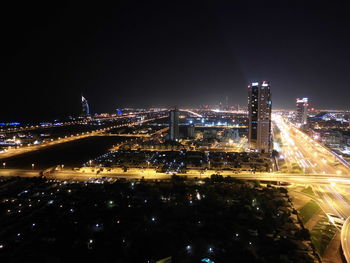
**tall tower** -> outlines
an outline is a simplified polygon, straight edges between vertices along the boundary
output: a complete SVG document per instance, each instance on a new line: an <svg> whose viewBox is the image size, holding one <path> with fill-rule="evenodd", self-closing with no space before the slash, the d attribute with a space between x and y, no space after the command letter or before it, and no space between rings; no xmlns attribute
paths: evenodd
<svg viewBox="0 0 350 263"><path fill-rule="evenodd" d="M85 116L90 114L90 111L88 102L82 94L81 98L82 108L82 114L85 115Z"/></svg>
<svg viewBox="0 0 350 263"><path fill-rule="evenodd" d="M170 135L169 139L172 141L177 141L179 138L179 112L177 108L174 108L176 109L170 111L170 115L169 117L170 121L169 126L170 133L168 134Z"/></svg>
<svg viewBox="0 0 350 263"><path fill-rule="evenodd" d="M272 104L271 99L270 84L266 81L260 82L253 82L248 87L248 106L249 128L248 135L249 147L254 150L267 153L272 151L271 138L271 114Z"/></svg>
<svg viewBox="0 0 350 263"><path fill-rule="evenodd" d="M296 106L297 110L296 115L296 122L302 125L308 124L307 123L307 118L308 102L308 98L303 98L301 99L297 98L296 101Z"/></svg>

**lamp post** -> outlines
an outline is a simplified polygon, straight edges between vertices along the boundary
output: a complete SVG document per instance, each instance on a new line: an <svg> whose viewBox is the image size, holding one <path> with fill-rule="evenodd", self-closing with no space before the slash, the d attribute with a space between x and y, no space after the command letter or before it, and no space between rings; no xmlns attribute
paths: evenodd
<svg viewBox="0 0 350 263"><path fill-rule="evenodd" d="M5 170L6 166L6 162L3 162L3 167Z"/></svg>

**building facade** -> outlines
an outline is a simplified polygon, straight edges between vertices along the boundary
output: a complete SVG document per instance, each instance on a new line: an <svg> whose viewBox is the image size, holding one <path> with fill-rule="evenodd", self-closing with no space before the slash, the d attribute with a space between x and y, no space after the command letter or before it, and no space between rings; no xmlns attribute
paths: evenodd
<svg viewBox="0 0 350 263"><path fill-rule="evenodd" d="M90 114L90 111L88 102L84 96L81 97L82 109L82 114L85 115L85 116Z"/></svg>
<svg viewBox="0 0 350 263"><path fill-rule="evenodd" d="M190 124L187 128L187 138L193 139L194 137L195 139L195 126L191 124L191 126Z"/></svg>
<svg viewBox="0 0 350 263"><path fill-rule="evenodd" d="M248 134L248 140L250 149L260 152L268 153L272 151L272 145L271 138L272 140L271 129L271 114L272 104L271 97L270 84L266 81L260 82L253 82L248 87L248 117L249 121Z"/></svg>
<svg viewBox="0 0 350 263"><path fill-rule="evenodd" d="M179 112L177 108L174 108L176 109L170 111L170 113L169 120L170 118L169 127L169 137L170 141L178 141L179 137Z"/></svg>
<svg viewBox="0 0 350 263"><path fill-rule="evenodd" d="M307 120L308 102L308 98L304 98L300 99L298 97L296 100L296 122L301 125L303 125L307 124Z"/></svg>

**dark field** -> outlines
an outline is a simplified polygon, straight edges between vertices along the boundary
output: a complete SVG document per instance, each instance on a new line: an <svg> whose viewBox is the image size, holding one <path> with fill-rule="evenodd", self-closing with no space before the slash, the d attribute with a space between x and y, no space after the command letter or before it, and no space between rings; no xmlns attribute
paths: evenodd
<svg viewBox="0 0 350 263"><path fill-rule="evenodd" d="M309 240L308 233L298 227L291 217L292 210L286 198L285 190L271 187L263 188L257 183L249 183L232 179L215 178L206 180L205 184L199 184L195 181L184 182L181 178L175 177L170 181L128 181L122 180L111 183L94 184L90 183L75 183L52 181L36 178L22 178L0 179L0 262L14 263L21 262L85 262L156 262L160 259L171 256L173 262L203 262L206 258L218 263L235 262L313 262L312 252L306 251L302 241Z"/></svg>
<svg viewBox="0 0 350 263"><path fill-rule="evenodd" d="M79 166L91 159L95 158L104 153L114 145L128 138L123 137L111 137L95 136L61 144L46 148L39 151L31 152L1 160L1 162L6 162L6 168L31 169L31 164L35 163L35 169L45 169L56 165L63 164L67 167L74 167Z"/></svg>

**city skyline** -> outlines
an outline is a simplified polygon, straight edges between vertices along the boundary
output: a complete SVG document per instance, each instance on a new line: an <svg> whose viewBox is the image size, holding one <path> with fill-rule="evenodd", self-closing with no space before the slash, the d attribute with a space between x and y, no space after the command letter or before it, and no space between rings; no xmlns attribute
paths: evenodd
<svg viewBox="0 0 350 263"><path fill-rule="evenodd" d="M77 262L218 263L247 262L350 263L350 93L348 77L350 73L350 3L279 0L195 1L139 1L117 0L112 4L96 2L5 2L2 6L3 70L0 110L0 262L12 263L23 262Z"/></svg>
<svg viewBox="0 0 350 263"><path fill-rule="evenodd" d="M90 107L90 103L88 103L88 99L80 94L80 104L77 97L75 103L73 112L66 112L65 114L61 113L62 114L55 113L51 115L47 115L43 114L39 115L27 115L22 112L17 112L17 115L5 115L1 116L0 122L6 123L17 122L29 123L34 122L41 122L59 120L65 120L68 118L73 118L77 116L83 115L106 114L121 114L120 110L122 107L117 108L115 107L109 111L99 111L95 110L91 111ZM246 110L248 113L249 104L247 108L247 105L246 101L241 104L237 103L232 103L228 102L230 97L225 96L224 100L219 100L212 103L207 104L191 105L184 105L180 103L175 104L183 108L209 108L219 110L222 108L234 108L242 110ZM273 105L272 111L288 110L289 111L300 111L297 101L297 107L295 107L295 101L307 99L308 103L306 109L304 113L304 119L306 111L350 111L350 108L331 107L329 108L318 107L314 106L315 104L310 103L309 98L305 98L301 99L298 98L294 99L290 99L289 102L292 106L284 107ZM128 109L157 109L155 108L164 109L170 109L174 107L170 105L159 104L161 105L155 105L148 107L143 107L139 105L135 105L124 107ZM247 97L242 96L245 101ZM225 105L222 104L225 99ZM256 83L255 82L253 82L247 84ZM94 110L94 104L93 107Z"/></svg>
<svg viewBox="0 0 350 263"><path fill-rule="evenodd" d="M168 5L157 3L136 5L123 1L105 13L106 7L86 5L38 6L30 4L15 8L11 3L7 3L7 16L17 18L4 33L7 47L3 62L5 66L3 97L11 98L11 103L19 112L10 111L6 102L0 105L1 119L6 121L24 118L34 118L39 111L47 120L81 112L76 100L82 91L92 105L91 112L112 112L115 108L132 107L164 107L170 105L178 105L184 107L194 107L205 104L225 103L227 96L230 104L245 105L245 86L257 79L270 81L275 88L274 97L274 107L294 109L294 102L289 98L310 97L312 106L316 108L350 109L346 98L349 97L347 59L350 55L347 47L350 41L346 30L350 22L345 12L347 4L330 6L319 3L316 7L310 3L302 6L272 2L266 5L253 1L251 5L240 2L224 5L220 3L207 3L198 8L196 4L189 2L185 5ZM171 95L165 90L176 90ZM265 14L264 19L259 19L260 14ZM46 7L50 12L42 12ZM333 91L329 97L329 87Z"/></svg>

